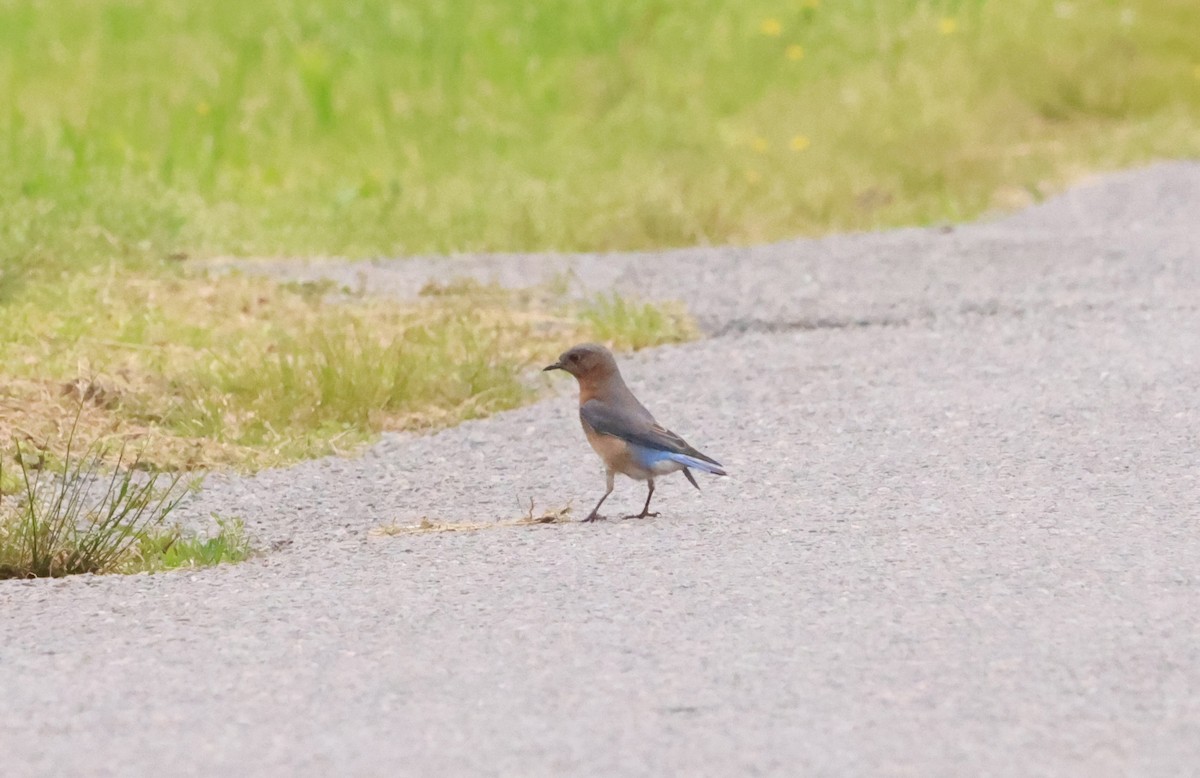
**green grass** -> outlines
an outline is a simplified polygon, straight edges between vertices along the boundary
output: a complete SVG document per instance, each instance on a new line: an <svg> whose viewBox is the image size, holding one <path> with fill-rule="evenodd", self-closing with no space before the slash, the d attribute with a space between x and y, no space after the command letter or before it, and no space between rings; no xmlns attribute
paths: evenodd
<svg viewBox="0 0 1200 778"><path fill-rule="evenodd" d="M614 293L599 295L582 306L577 315L590 330L591 340L617 344L634 350L684 339L680 334L681 322L687 321L683 310L677 307L649 304L630 300Z"/></svg>
<svg viewBox="0 0 1200 778"><path fill-rule="evenodd" d="M0 344L0 440L17 438L62 456L76 424L89 441L132 442L142 453L142 462L159 468L262 467L322 454L350 451L382 430L424 430L518 406L537 396L539 386L529 375L572 343L598 339L624 350L689 339L696 331L679 308L638 304L608 296L580 306L550 287L512 291L465 281L428 288L417 301L404 304L337 290L327 285L280 285L266 279L237 276L198 278L80 271L55 286L40 284L0 308L0 323L11 335ZM0 476L0 490L12 485Z"/></svg>
<svg viewBox="0 0 1200 778"><path fill-rule="evenodd" d="M183 0L0 1L0 249L7 269L117 258L133 263L174 254L400 254L465 250L608 249L768 240L801 233L958 219L1035 199L1081 172L1200 152L1200 5L1190 0L887 0L707 0L685 4L648 0L621 3L387 2L382 0L234 3Z"/></svg>
<svg viewBox="0 0 1200 778"><path fill-rule="evenodd" d="M218 529L214 535L202 535L185 532L177 527L155 533L147 533L140 539L136 558L140 570L153 571L212 566L243 561L251 556L253 552L244 529L244 523L241 519L215 517Z"/></svg>
<svg viewBox="0 0 1200 778"><path fill-rule="evenodd" d="M351 447L381 429L430 427L510 407L531 397L521 368L584 338L630 348L686 338L690 327L675 313L612 298L572 309L542 292L509 297L479 288L434 290L415 306L323 297L324 290L239 279L207 281L187 275L191 259L216 255L390 255L471 250L596 250L765 241L798 234L962 219L1035 201L1085 172L1200 153L1200 7L1194 0L703 0L687 4L642 0L619 3L325 0L230 3L193 0L0 0L0 425L0 437L43 442L61 454L70 404L83 400L82 426L89 437L134 440L158 466L260 465Z"/></svg>
<svg viewBox="0 0 1200 778"><path fill-rule="evenodd" d="M132 573L242 561L251 551L240 520L219 521L217 534L202 537L166 524L170 515L178 505L185 491L179 475L138 476L138 462L125 463L123 449L110 469L109 458L101 446L91 445L82 454L72 451L77 426L72 426L65 455L60 459L39 454L17 443L11 459L19 463L18 493L0 500L0 578L58 577L87 573ZM0 456L0 472L7 456Z"/></svg>

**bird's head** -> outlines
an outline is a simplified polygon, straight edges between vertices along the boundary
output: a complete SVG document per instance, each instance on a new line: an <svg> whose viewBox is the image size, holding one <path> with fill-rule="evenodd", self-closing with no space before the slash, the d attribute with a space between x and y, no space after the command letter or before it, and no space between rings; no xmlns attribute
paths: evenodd
<svg viewBox="0 0 1200 778"><path fill-rule="evenodd" d="M556 362L545 367L542 371L563 370L582 380L594 381L603 379L617 372L616 362L610 351L602 345L588 343L575 346L562 354Z"/></svg>

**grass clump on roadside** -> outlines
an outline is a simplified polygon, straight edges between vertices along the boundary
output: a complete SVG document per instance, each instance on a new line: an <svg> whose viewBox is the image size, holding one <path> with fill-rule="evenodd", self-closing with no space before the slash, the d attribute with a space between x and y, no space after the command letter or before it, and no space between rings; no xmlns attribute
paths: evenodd
<svg viewBox="0 0 1200 778"><path fill-rule="evenodd" d="M166 523L184 495L180 475L141 473L136 462L126 463L123 450L117 454L115 462L97 445L78 455L70 449L76 441L72 432L65 454L60 460L17 444L11 458L19 464L19 491L0 498L0 578L60 577L77 574L132 573L241 561L251 553L240 521L221 521L216 535L201 538Z"/></svg>
<svg viewBox="0 0 1200 778"><path fill-rule="evenodd" d="M677 335L680 331L681 323L688 321L681 307L671 305L653 304L630 300L615 293L599 295L583 304L579 311L579 317L590 331L592 340L609 343L636 350L680 339ZM664 333L668 333L672 336L664 338Z"/></svg>
<svg viewBox="0 0 1200 778"><path fill-rule="evenodd" d="M127 441L142 451L142 463L160 468L261 467L317 455L350 450L383 430L428 429L518 406L537 394L528 372L575 341L601 339L622 350L692 338L696 331L681 310L668 306L650 307L614 298L581 305L548 288L512 291L467 281L429 287L417 300L401 303L320 285L278 284L268 279L235 275L196 278L177 274L149 275L117 271L75 273L56 286L35 284L19 299L0 305L0 326L14 335L0 345L0 440L15 436L27 443L49 441L50 452L62 455L77 407L79 431L89 440Z"/></svg>
<svg viewBox="0 0 1200 778"><path fill-rule="evenodd" d="M246 534L243 521L238 518L214 517L217 524L216 534L206 535L185 532L177 526L161 532L147 534L139 539L137 553L140 568L149 571L157 571L210 566L244 561L254 553Z"/></svg>

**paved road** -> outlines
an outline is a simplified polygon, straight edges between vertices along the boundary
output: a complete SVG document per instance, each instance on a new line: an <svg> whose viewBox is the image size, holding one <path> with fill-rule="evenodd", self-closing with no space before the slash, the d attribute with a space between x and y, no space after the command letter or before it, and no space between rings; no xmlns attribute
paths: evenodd
<svg viewBox="0 0 1200 778"><path fill-rule="evenodd" d="M705 249L616 257L501 257L292 269L288 272L359 275L377 290L406 295L428 276L469 272L514 283L525 268L571 269L580 289L615 287L686 300L715 337L627 359L625 375L658 417L728 465L730 479L706 479L701 495L676 478L660 487L658 520L379 537L367 531L387 521L489 521L518 515L517 499L588 506L603 481L575 423L567 386L556 399L425 438L389 436L359 459L327 459L249 478L215 477L187 510L242 515L264 543L292 539L292 546L247 564L187 574L0 583L0 753L6 775L737 775L1196 775L1200 747L1200 164L1178 163L1107 177L1013 218L951 230L908 230L739 249ZM625 481L610 502L636 509L642 492Z"/></svg>

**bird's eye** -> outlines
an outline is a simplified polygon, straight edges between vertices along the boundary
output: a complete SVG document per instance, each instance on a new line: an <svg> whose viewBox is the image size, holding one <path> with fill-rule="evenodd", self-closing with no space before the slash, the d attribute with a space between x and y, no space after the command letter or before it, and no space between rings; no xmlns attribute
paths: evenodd
<svg viewBox="0 0 1200 778"><path fill-rule="evenodd" d="M569 361L574 363L579 361L579 355L577 354L571 354L568 358Z"/></svg>

